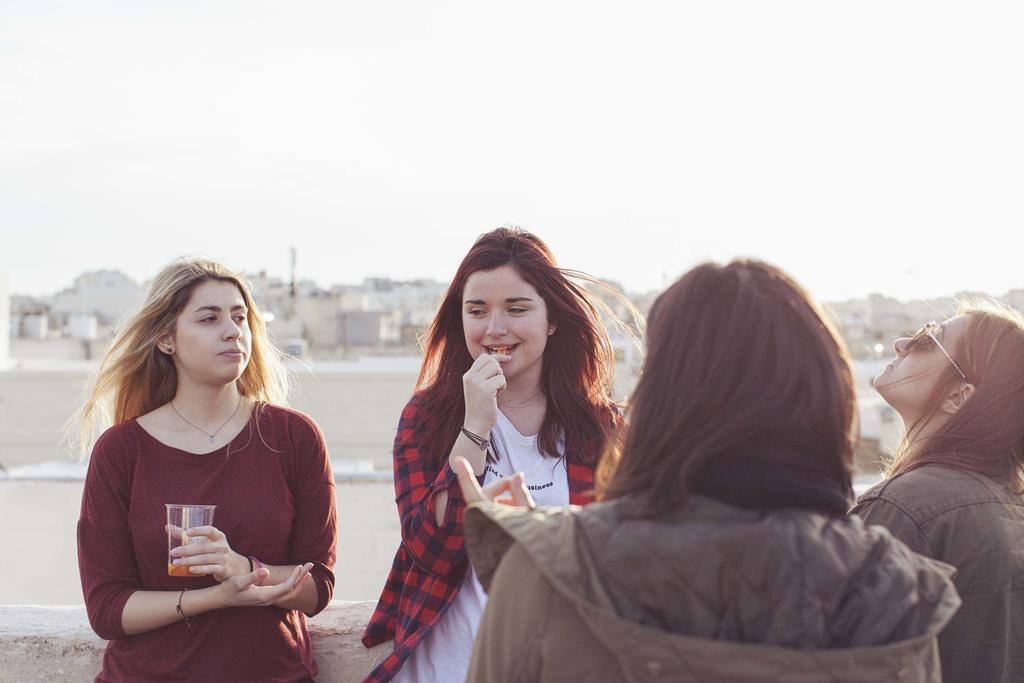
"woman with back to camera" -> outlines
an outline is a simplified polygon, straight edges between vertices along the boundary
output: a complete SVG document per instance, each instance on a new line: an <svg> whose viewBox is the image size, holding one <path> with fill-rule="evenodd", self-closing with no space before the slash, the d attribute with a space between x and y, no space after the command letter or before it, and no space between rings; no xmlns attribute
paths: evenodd
<svg viewBox="0 0 1024 683"><path fill-rule="evenodd" d="M928 323L915 334L895 341L896 357L873 382L878 392L902 417L907 431L887 469L887 478L861 496L854 510L870 523L883 525L915 551L956 566L955 583L964 605L938 639L945 680L957 683L964 681L1006 682L1024 680L1024 405L1024 315L995 301L980 300L962 305L957 315L941 324Z"/></svg>
<svg viewBox="0 0 1024 683"><path fill-rule="evenodd" d="M474 476L503 488L526 486L540 502L553 505L588 503L597 457L614 433L620 419L611 398L614 356L597 302L575 282L582 274L559 269L549 248L533 234L516 228L501 228L481 236L461 262L427 335L422 368L414 395L402 412L394 447L396 497L403 538L382 595L362 641L368 647L394 638L394 652L369 675L368 681L457 681L465 678L476 629L486 598L474 575L467 570L462 527L464 504L450 462L459 455L470 461Z"/></svg>
<svg viewBox="0 0 1024 683"><path fill-rule="evenodd" d="M736 261L727 265L705 264L691 270L657 299L648 318L648 349L642 376L631 399L621 449L610 449L600 479L601 502L584 509L516 509L477 500L492 496L463 471L460 480L473 504L466 514L466 540L471 561L489 595L470 667L470 681L664 680L681 681L940 681L936 636L959 604L947 566L913 553L883 529L865 527L859 518L848 516L856 408L851 370L843 344L806 292L778 268L756 261Z"/></svg>
<svg viewBox="0 0 1024 683"><path fill-rule="evenodd" d="M166 267L153 281L141 310L124 324L102 364L78 419L83 444L88 444L99 429L113 423L94 443L85 484L78 530L79 566L88 616L95 632L109 641L97 681L311 681L317 671L304 615L318 614L331 600L336 542L335 488L322 432L310 418L282 406L288 384L261 317L240 276L214 261L180 260ZM168 528L165 504L216 505L213 523L190 528ZM169 553L168 534L194 540Z"/></svg>

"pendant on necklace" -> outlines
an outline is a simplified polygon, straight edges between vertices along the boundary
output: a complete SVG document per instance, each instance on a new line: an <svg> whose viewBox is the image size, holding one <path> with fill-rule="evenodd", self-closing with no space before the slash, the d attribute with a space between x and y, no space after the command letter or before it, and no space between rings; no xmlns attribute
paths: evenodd
<svg viewBox="0 0 1024 683"><path fill-rule="evenodd" d="M214 436L209 436L208 441L209 444L212 444L214 441Z"/></svg>

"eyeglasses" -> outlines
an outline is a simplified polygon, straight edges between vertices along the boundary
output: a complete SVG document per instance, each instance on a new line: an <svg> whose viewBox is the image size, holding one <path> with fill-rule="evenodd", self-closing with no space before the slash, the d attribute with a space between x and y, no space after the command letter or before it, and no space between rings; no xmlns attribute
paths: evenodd
<svg viewBox="0 0 1024 683"><path fill-rule="evenodd" d="M909 352L914 348L919 346L927 348L934 344L949 361L961 376L964 381L968 381L967 377L960 367L939 341L935 333L940 328L939 324L934 321L930 321L923 326L909 338L904 347L905 352Z"/></svg>

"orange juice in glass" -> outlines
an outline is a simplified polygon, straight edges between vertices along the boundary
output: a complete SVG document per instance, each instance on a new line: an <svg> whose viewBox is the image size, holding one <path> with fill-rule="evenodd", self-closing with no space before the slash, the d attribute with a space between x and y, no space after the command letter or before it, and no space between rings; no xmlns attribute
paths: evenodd
<svg viewBox="0 0 1024 683"><path fill-rule="evenodd" d="M212 525L216 505L165 504L167 513L168 537L168 575L179 577L190 577L203 576L191 573L190 567L185 565L175 566L170 551L180 546L199 541L204 537L190 538L187 531L192 528Z"/></svg>

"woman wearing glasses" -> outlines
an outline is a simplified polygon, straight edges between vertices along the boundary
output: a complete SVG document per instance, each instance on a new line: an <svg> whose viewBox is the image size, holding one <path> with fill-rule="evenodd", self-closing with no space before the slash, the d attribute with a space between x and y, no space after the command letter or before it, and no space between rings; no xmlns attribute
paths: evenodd
<svg viewBox="0 0 1024 683"><path fill-rule="evenodd" d="M907 431L888 469L887 479L863 495L854 509L869 523L883 525L915 551L956 566L955 582L964 604L939 639L944 681L1024 681L1024 487L1024 315L994 302L980 302L962 307L957 316L941 324L930 323L915 334L895 341L896 357L874 381L875 388L902 417Z"/></svg>

